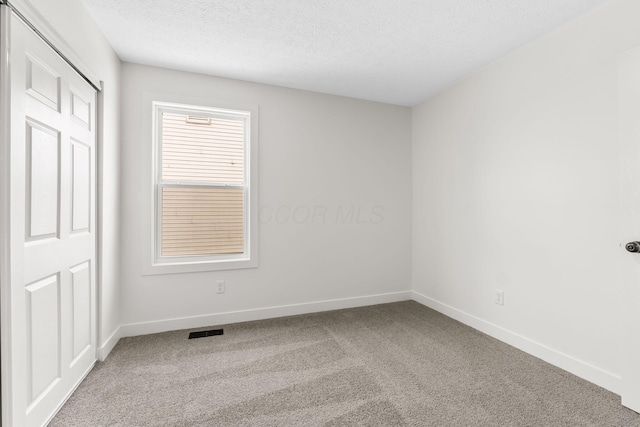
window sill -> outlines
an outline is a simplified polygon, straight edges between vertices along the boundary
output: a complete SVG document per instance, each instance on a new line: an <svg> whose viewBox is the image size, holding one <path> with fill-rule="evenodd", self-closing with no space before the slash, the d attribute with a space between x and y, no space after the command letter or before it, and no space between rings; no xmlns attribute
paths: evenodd
<svg viewBox="0 0 640 427"><path fill-rule="evenodd" d="M258 261L247 258L213 261L187 262L180 262L172 263L168 262L156 263L149 263L143 267L142 275L145 276L153 275L174 274L195 273L200 272L217 271L258 268Z"/></svg>

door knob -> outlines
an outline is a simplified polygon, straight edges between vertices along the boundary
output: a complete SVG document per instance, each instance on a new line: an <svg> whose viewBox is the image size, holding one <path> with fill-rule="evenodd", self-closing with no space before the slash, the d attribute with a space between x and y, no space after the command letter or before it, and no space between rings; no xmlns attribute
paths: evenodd
<svg viewBox="0 0 640 427"><path fill-rule="evenodd" d="M640 251L640 242L638 241L635 241L627 243L625 247L627 251L634 253L639 253Z"/></svg>

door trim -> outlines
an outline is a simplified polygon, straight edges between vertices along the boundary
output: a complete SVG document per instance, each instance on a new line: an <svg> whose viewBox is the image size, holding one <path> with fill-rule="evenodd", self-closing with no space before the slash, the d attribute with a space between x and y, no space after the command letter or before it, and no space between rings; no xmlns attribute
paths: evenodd
<svg viewBox="0 0 640 427"><path fill-rule="evenodd" d="M627 241L640 240L640 169L639 161L640 157L640 45L619 55L618 60L619 137L618 146L620 157L619 161L621 222L620 232L621 258L620 274L618 278L621 289L621 370L622 405L640 413L640 343L636 338L640 333L640 315L637 310L640 303L640 255L627 252L624 248Z"/></svg>
<svg viewBox="0 0 640 427"><path fill-rule="evenodd" d="M10 357L11 353L6 351L11 341L10 270L10 242L9 237L10 227L10 137L10 73L8 57L10 26L10 9L5 5L0 5L0 145L0 299L0 370L2 379L0 388L1 404L1 426L8 426L13 416L12 411L13 405L11 393L9 393L10 385L13 380L11 369Z"/></svg>

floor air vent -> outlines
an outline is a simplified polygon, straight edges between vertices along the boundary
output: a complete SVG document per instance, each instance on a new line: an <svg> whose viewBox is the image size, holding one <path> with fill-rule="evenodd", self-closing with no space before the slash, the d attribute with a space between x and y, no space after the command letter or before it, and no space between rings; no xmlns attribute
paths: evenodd
<svg viewBox="0 0 640 427"><path fill-rule="evenodd" d="M201 338L206 337L212 336L223 335L223 329L214 329L214 330L191 332L189 335L189 339Z"/></svg>

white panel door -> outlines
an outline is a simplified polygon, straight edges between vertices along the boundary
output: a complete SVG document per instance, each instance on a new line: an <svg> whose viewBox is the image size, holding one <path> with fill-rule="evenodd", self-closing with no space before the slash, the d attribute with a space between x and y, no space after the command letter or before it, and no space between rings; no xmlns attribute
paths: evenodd
<svg viewBox="0 0 640 427"><path fill-rule="evenodd" d="M10 189L9 204L9 283L2 283L4 297L8 296L10 303L1 320L9 323L8 351L3 352L5 368L2 381L6 382L3 408L10 414L3 414L11 426L42 426L46 424L92 367L96 359L96 261L95 183L96 169L95 115L96 93L74 70L18 18L5 7L3 25L8 28L9 112Z"/></svg>
<svg viewBox="0 0 640 427"><path fill-rule="evenodd" d="M620 233L621 263L618 273L623 292L621 296L622 310L622 334L621 358L622 404L640 413L640 253L623 253L626 243L640 240L640 46L621 55L619 59L619 105L620 123L619 138L622 219Z"/></svg>

